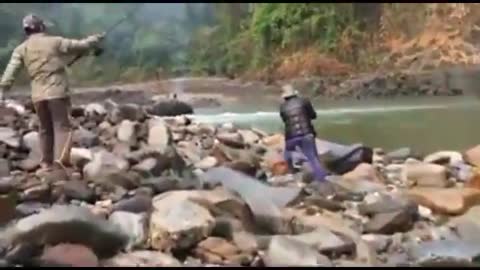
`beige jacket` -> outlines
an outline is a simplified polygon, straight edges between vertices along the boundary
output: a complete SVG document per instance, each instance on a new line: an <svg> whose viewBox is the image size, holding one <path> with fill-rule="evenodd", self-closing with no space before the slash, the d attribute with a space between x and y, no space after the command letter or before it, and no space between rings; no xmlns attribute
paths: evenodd
<svg viewBox="0 0 480 270"><path fill-rule="evenodd" d="M42 100L67 97L69 93L69 85L66 70L67 60L72 59L71 57L90 49L100 42L100 38L96 36L91 36L87 38L79 40L62 38L57 36L52 36L42 33L32 35L15 49L0 81L0 85L7 91L10 89L20 69L25 66L29 75L31 80L32 98L33 102L37 102Z"/></svg>

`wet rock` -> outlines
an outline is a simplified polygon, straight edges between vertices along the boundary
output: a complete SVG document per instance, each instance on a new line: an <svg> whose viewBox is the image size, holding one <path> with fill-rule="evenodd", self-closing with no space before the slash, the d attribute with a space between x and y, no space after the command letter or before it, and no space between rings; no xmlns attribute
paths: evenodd
<svg viewBox="0 0 480 270"><path fill-rule="evenodd" d="M193 114L193 110L192 106L184 102L176 100L160 100L157 102L149 108L148 107L148 112L153 115L160 116L175 116Z"/></svg>
<svg viewBox="0 0 480 270"><path fill-rule="evenodd" d="M328 258L320 254L314 249L308 245L296 240L290 239L283 236L274 236L271 241L264 257L264 262L267 267L284 266L282 267L293 266L332 266L332 264Z"/></svg>
<svg viewBox="0 0 480 270"><path fill-rule="evenodd" d="M118 127L117 132L117 139L121 142L125 143L129 145L134 145L136 140L135 133L136 126L136 122L135 122L128 120L123 120Z"/></svg>
<svg viewBox="0 0 480 270"><path fill-rule="evenodd" d="M471 164L477 166L475 167L480 167L480 145L474 146L476 147L471 148L464 153L465 161L466 161Z"/></svg>
<svg viewBox="0 0 480 270"><path fill-rule="evenodd" d="M126 244L127 237L113 225L93 215L87 208L72 206L64 206L56 205L51 208L34 215L24 218L20 220L9 228L5 235L7 242L15 246L20 245L55 245L61 243L81 244L92 249L98 257L104 257L112 256Z"/></svg>
<svg viewBox="0 0 480 270"><path fill-rule="evenodd" d="M55 266L78 267L98 267L98 259L96 255L87 247L81 245L69 244L60 244L55 246L46 248L40 258L43 266Z"/></svg>
<svg viewBox="0 0 480 270"><path fill-rule="evenodd" d="M129 240L125 250L129 251L135 248L139 247L143 247L147 238L148 220L148 214L137 214L128 212L120 211L116 211L109 216L109 221L119 226L125 235L128 235Z"/></svg>
<svg viewBox="0 0 480 270"><path fill-rule="evenodd" d="M365 180L380 183L384 182L383 181L380 175L371 164L366 163L362 163L357 166L354 170L347 173L342 176L342 177L353 181L360 180Z"/></svg>
<svg viewBox="0 0 480 270"><path fill-rule="evenodd" d="M81 147L89 148L98 145L99 142L98 137L96 134L86 129L80 127L80 128L74 131L73 134L73 143Z"/></svg>
<svg viewBox="0 0 480 270"><path fill-rule="evenodd" d="M480 190L468 188L450 188L446 189L442 188L413 188L407 192L408 196L417 203L431 209L434 213L455 215L462 214L471 207L480 203Z"/></svg>
<svg viewBox="0 0 480 270"><path fill-rule="evenodd" d="M433 153L425 157L423 161L426 163L433 163L442 165L447 164L454 164L459 162L463 162L463 158L461 153L456 152L452 151L441 151L439 152Z"/></svg>
<svg viewBox="0 0 480 270"><path fill-rule="evenodd" d="M128 253L123 253L119 254L114 257L103 262L101 266L110 267L178 267L182 265L178 260L171 256L157 251L142 250Z"/></svg>
<svg viewBox="0 0 480 270"><path fill-rule="evenodd" d="M63 186L64 193L68 199L72 199L89 202L93 202L95 198L95 196L94 191L90 189L85 181L67 181Z"/></svg>
<svg viewBox="0 0 480 270"><path fill-rule="evenodd" d="M438 165L434 164L422 163L406 163L404 169L404 178L408 181L410 181L421 187L447 187L449 184L447 176L447 171L445 167Z"/></svg>
<svg viewBox="0 0 480 270"><path fill-rule="evenodd" d="M135 195L134 197L127 199L121 200L114 204L113 206L113 210L116 211L122 211L134 213L142 213L149 212L152 208L152 198L148 196L144 195Z"/></svg>
<svg viewBox="0 0 480 270"><path fill-rule="evenodd" d="M195 203L184 199L179 199L173 196L168 196L165 198L155 198L153 202L154 207L150 221L150 234L151 244L154 249L160 250L183 249L191 247L209 235L213 228L214 220L209 211Z"/></svg>

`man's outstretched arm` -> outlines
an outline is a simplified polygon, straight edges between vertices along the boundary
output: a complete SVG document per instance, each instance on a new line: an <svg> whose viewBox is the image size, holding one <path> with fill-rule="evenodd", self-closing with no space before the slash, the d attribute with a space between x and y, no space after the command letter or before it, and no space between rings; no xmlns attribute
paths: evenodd
<svg viewBox="0 0 480 270"><path fill-rule="evenodd" d="M4 91L8 91L10 89L14 82L19 72L23 65L23 57L21 53L19 52L20 48L16 48L13 52L9 61L9 62L6 67L2 77L0 81L0 98L3 99L3 97Z"/></svg>
<svg viewBox="0 0 480 270"><path fill-rule="evenodd" d="M84 39L78 39L80 40L74 39L60 38L60 42L59 47L60 52L67 54L75 53L89 50L93 48L100 43L103 39L105 35L106 34L97 34L88 37Z"/></svg>

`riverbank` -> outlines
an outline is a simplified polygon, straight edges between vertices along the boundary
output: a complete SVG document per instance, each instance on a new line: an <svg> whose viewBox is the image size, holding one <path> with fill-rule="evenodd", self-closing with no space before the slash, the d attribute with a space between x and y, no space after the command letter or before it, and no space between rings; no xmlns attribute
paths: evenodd
<svg viewBox="0 0 480 270"><path fill-rule="evenodd" d="M0 192L1 222L9 224L0 233L0 243L13 249L0 249L3 265L144 266L391 266L427 266L440 262L446 264L477 265L472 259L480 255L480 225L475 217L480 207L480 176L476 170L480 163L479 146L457 152L451 150L422 155L407 149L388 152L376 148L371 163L358 164L352 171L339 175L333 171L329 180L334 186L333 196L325 197L312 180L308 164L298 164L299 173L287 176L285 163L282 159L283 139L280 134L270 134L261 130L241 128L232 124L206 124L184 116L163 119L145 115L140 105L134 106L99 102L75 107L72 111L74 127L72 158L73 168L46 175L35 174L40 159L36 129L38 123L31 110L18 104L3 109L0 124ZM323 161L328 155L328 149L319 141L317 146Z"/></svg>

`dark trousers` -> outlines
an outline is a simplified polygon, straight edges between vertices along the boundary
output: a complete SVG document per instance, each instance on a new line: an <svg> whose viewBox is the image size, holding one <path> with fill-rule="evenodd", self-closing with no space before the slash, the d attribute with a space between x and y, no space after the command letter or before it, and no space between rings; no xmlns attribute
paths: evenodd
<svg viewBox="0 0 480 270"><path fill-rule="evenodd" d="M39 129L40 144L42 155L42 161L43 165L50 166L55 162L57 162L64 166L70 166L70 152L72 144L72 128L70 120L70 112L71 104L69 98L58 98L56 99L45 100L34 103L34 106L40 122Z"/></svg>
<svg viewBox="0 0 480 270"><path fill-rule="evenodd" d="M317 181L323 181L328 174L321 164L319 160L315 140L314 134L308 134L306 135L286 139L285 145L284 158L287 162L290 170L293 170L293 160L292 153L296 150L297 146L302 152L308 160L309 163L312 168L314 176Z"/></svg>

